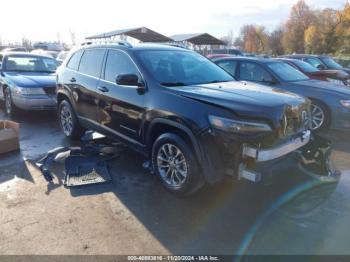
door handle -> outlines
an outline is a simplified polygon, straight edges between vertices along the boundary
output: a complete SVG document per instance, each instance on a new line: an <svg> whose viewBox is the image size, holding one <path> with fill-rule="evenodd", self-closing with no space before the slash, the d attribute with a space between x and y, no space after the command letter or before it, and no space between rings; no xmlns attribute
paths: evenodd
<svg viewBox="0 0 350 262"><path fill-rule="evenodd" d="M109 89L103 86L99 86L96 88L102 92L108 92L109 90Z"/></svg>
<svg viewBox="0 0 350 262"><path fill-rule="evenodd" d="M76 83L76 80L73 76L70 80L70 82L74 83L75 81Z"/></svg>

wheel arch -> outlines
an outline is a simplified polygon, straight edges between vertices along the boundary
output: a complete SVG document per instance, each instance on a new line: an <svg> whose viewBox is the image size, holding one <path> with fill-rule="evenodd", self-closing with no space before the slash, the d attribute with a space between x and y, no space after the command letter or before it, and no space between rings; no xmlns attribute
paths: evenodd
<svg viewBox="0 0 350 262"><path fill-rule="evenodd" d="M61 104L59 103L66 99L66 101L67 99L70 104L71 102L69 97L66 93L61 92L57 93L57 104Z"/></svg>
<svg viewBox="0 0 350 262"><path fill-rule="evenodd" d="M202 152L200 145L194 135L192 131L188 127L184 125L171 120L163 119L154 119L150 124L147 130L146 139L146 145L147 151L150 154L154 142L161 134L171 132L169 133L174 133L178 135L186 141L191 146L194 151L196 159L201 163L203 159Z"/></svg>

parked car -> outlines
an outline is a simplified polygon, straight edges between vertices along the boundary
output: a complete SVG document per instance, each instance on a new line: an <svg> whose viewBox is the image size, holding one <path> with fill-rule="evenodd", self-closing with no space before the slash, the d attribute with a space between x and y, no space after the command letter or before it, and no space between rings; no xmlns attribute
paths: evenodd
<svg viewBox="0 0 350 262"><path fill-rule="evenodd" d="M293 154L299 154L302 147L307 146L311 138L309 113L310 101L298 95L278 89L236 81L229 74L206 58L195 52L180 48L161 45L142 44L137 46L112 44L108 45L85 45L72 52L58 69L57 78L57 94L59 122L65 135L72 139L79 138L88 128L125 143L151 160L152 169L159 177L165 187L172 192L179 194L188 194L200 189L205 182L211 184L222 180L227 173L236 178L246 178L256 183L265 177L257 166L266 165L270 167Z"/></svg>
<svg viewBox="0 0 350 262"><path fill-rule="evenodd" d="M24 47L8 47L6 48L5 48L1 51L4 52L27 52L28 50Z"/></svg>
<svg viewBox="0 0 350 262"><path fill-rule="evenodd" d="M54 109L56 106L56 99L55 92L56 86L55 77L55 73L57 66L56 60L47 57L25 53L14 52L10 53L6 52L1 55L2 63L0 74L0 99L5 100L5 112L9 115L14 115L20 110L39 110Z"/></svg>
<svg viewBox="0 0 350 262"><path fill-rule="evenodd" d="M316 130L329 127L339 129L348 129L350 126L350 89L344 86L322 81L310 79L310 78L292 66L284 62L272 59L244 58L230 57L232 58L220 58L213 61L239 80L254 82L275 88L289 91L309 98L312 102L311 106L312 118L312 129Z"/></svg>
<svg viewBox="0 0 350 262"><path fill-rule="evenodd" d="M294 59L299 59L304 61L319 69L320 70L340 70L350 74L350 68L345 68L332 59L330 56L324 55L310 55L300 54L297 54L293 55L289 55L283 56Z"/></svg>
<svg viewBox="0 0 350 262"><path fill-rule="evenodd" d="M343 85L350 85L350 75L344 71L340 70L320 70L305 62L301 60L296 59L284 58L276 58L279 60L287 63L293 66L299 70L312 79L315 79L324 81L328 81L332 83Z"/></svg>
<svg viewBox="0 0 350 262"><path fill-rule="evenodd" d="M56 59L59 53L58 51L51 51L40 49L35 49L31 51L31 53L40 55L50 57L54 59Z"/></svg>
<svg viewBox="0 0 350 262"><path fill-rule="evenodd" d="M226 54L240 56L244 55L243 52L242 53L239 49L233 48L227 48L225 49L215 49L209 50L209 54Z"/></svg>
<svg viewBox="0 0 350 262"><path fill-rule="evenodd" d="M57 55L56 60L60 63L62 63L67 56L69 52L67 51L62 51Z"/></svg>
<svg viewBox="0 0 350 262"><path fill-rule="evenodd" d="M229 57L233 55L227 54L208 54L206 57L209 59L220 58L225 57Z"/></svg>

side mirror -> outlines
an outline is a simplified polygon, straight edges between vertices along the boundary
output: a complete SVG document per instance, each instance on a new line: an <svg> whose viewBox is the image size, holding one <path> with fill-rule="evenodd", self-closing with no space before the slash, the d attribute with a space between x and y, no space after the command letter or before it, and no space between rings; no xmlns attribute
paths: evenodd
<svg viewBox="0 0 350 262"><path fill-rule="evenodd" d="M139 81L139 77L135 74L121 74L117 76L116 80L116 84L121 85L133 86L140 87L144 86L144 83L143 83Z"/></svg>
<svg viewBox="0 0 350 262"><path fill-rule="evenodd" d="M272 78L268 79L264 79L263 77L262 82L263 83L271 85L277 84L277 81L276 80Z"/></svg>
<svg viewBox="0 0 350 262"><path fill-rule="evenodd" d="M319 64L317 67L317 69L321 70L325 70L326 68L323 64Z"/></svg>

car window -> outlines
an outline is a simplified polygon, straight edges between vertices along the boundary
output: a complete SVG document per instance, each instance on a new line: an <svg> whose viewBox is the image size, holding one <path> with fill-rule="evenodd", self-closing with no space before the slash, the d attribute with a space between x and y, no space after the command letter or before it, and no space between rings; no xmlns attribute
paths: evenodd
<svg viewBox="0 0 350 262"><path fill-rule="evenodd" d="M297 69L290 65L286 63L282 62L271 62L266 65L278 76L278 77L287 82L301 81L310 79L306 76L306 75Z"/></svg>
<svg viewBox="0 0 350 262"><path fill-rule="evenodd" d="M291 63L293 63L300 68L305 72L309 73L318 72L319 70L313 66L308 63L305 62L301 60L293 60L293 62Z"/></svg>
<svg viewBox="0 0 350 262"><path fill-rule="evenodd" d="M67 67L73 70L76 70L77 72L79 65L80 61L82 53L83 53L83 50L78 50L80 51L75 52L71 57L67 65Z"/></svg>
<svg viewBox="0 0 350 262"><path fill-rule="evenodd" d="M304 60L316 68L318 68L319 65L322 65L322 63L319 59L315 58L307 58Z"/></svg>
<svg viewBox="0 0 350 262"><path fill-rule="evenodd" d="M234 76L236 71L237 63L236 61L220 61L222 62L218 62L217 64L233 76Z"/></svg>
<svg viewBox="0 0 350 262"><path fill-rule="evenodd" d="M38 72L51 73L55 72L58 66L58 62L55 60L51 58L39 56L31 55L12 55L7 58L7 59L4 66L4 71L22 72Z"/></svg>
<svg viewBox="0 0 350 262"><path fill-rule="evenodd" d="M85 50L81 58L79 69L78 71L84 74L91 76L98 77L100 76L101 68L105 51L105 49L89 49Z"/></svg>
<svg viewBox="0 0 350 262"><path fill-rule="evenodd" d="M116 77L121 74L134 74L139 75L139 73L135 65L128 55L120 51L114 50L109 50L107 58L106 63L104 78L106 80L114 83L116 81Z"/></svg>
<svg viewBox="0 0 350 262"><path fill-rule="evenodd" d="M327 66L328 67L332 69L335 69L340 70L344 68L336 62L331 58L329 57L324 57L320 59L322 59L322 60Z"/></svg>
<svg viewBox="0 0 350 262"><path fill-rule="evenodd" d="M229 74L220 67L198 53L190 51L174 50L147 50L143 50L136 53L139 59L148 72L161 84L165 86L185 86L195 84L202 84L216 82L225 82L235 80Z"/></svg>
<svg viewBox="0 0 350 262"><path fill-rule="evenodd" d="M244 80L258 82L266 82L271 81L273 80L271 75L261 66L257 64L249 62L241 62L240 65L240 80Z"/></svg>

